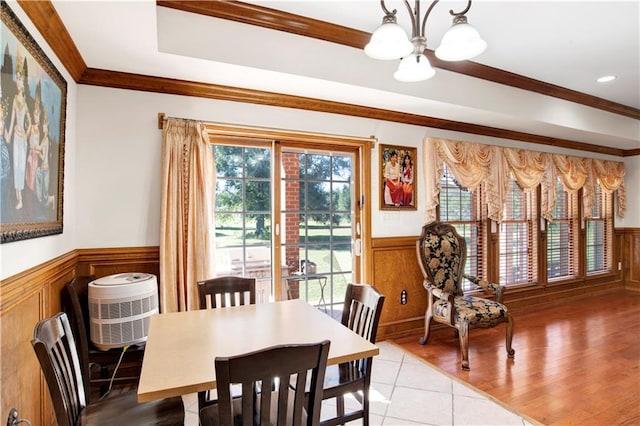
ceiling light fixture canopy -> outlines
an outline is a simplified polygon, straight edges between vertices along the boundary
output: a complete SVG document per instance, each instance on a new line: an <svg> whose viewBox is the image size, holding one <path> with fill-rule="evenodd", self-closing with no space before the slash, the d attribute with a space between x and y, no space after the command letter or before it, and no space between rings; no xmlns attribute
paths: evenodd
<svg viewBox="0 0 640 426"><path fill-rule="evenodd" d="M364 51L369 57L382 60L392 60L403 59L393 77L400 81L411 82L422 81L432 77L435 73L428 59L424 54L427 44L425 29L427 20L432 10L439 0L432 1L421 22L420 13L420 1L416 0L413 9L407 0L403 0L411 18L412 37L410 41L405 31L397 22L396 14L397 10L389 11L386 6L384 0L380 0L380 4L385 14L381 26L376 29L372 35L370 42L365 46ZM450 61L458 61L467 60L482 54L488 45L481 37L476 29L468 24L466 14L473 3L469 0L466 8L460 12L448 11L453 17L453 25L444 35L440 45L435 51L436 56L441 60Z"/></svg>

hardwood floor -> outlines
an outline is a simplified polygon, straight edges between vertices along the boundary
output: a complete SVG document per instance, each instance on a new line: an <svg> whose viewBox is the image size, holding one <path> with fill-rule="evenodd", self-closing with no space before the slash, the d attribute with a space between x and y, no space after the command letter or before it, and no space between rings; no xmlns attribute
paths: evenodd
<svg viewBox="0 0 640 426"><path fill-rule="evenodd" d="M418 336L414 336L391 340L405 349L500 400L522 413L542 423L552 425L640 425L640 293L621 290L616 290L605 294L584 297L523 313L514 312L515 325L514 338L515 359L508 360L505 347L505 324L492 328L470 330L469 353L471 372L461 371L458 341L450 328L435 331L426 345L418 345Z"/></svg>

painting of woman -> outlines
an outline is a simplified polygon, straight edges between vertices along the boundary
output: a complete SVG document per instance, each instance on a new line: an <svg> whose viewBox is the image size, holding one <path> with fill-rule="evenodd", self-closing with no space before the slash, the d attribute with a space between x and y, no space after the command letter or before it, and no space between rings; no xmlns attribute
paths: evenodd
<svg viewBox="0 0 640 426"><path fill-rule="evenodd" d="M380 210L416 210L416 184L414 180L417 168L416 167L417 149L410 147L386 145L380 144Z"/></svg>
<svg viewBox="0 0 640 426"><path fill-rule="evenodd" d="M384 173L385 181L385 204L399 206L402 200L401 170L400 164L398 162L398 157L397 152L393 151L390 155L390 158L385 167Z"/></svg>
<svg viewBox="0 0 640 426"><path fill-rule="evenodd" d="M65 126L67 84L64 77L56 68L8 5L3 0L0 10L1 23L0 28L0 114L2 121L0 128L0 244L49 235L62 233Z"/></svg>
<svg viewBox="0 0 640 426"><path fill-rule="evenodd" d="M413 182L414 178L413 167L413 162L410 156L406 154L403 159L402 166L402 173L401 177L402 185L402 205L407 206L413 205Z"/></svg>
<svg viewBox="0 0 640 426"><path fill-rule="evenodd" d="M16 72L16 82L17 92L13 100L11 110L11 117L9 123L9 128L5 138L13 145L13 162L14 184L16 199L16 204L15 209L20 210L23 206L23 200L22 195L25 184L26 172L26 166L28 139L28 132L32 125L30 116L27 105L25 93L25 83L26 75L24 74L25 64L25 58L20 53L17 55Z"/></svg>
<svg viewBox="0 0 640 426"><path fill-rule="evenodd" d="M49 122L48 115L45 110L43 113L43 133L42 138L38 152L39 158L39 164L36 171L36 194L38 202L42 204L46 207L55 208L55 199L53 195L50 195L50 177L49 154L50 145L49 134Z"/></svg>

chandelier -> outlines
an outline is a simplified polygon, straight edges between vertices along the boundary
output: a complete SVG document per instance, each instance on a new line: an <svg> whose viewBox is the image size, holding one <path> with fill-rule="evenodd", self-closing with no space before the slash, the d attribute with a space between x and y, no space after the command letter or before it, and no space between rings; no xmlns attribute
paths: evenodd
<svg viewBox="0 0 640 426"><path fill-rule="evenodd" d="M407 0L403 0L411 18L412 36L409 40L404 29L397 23L396 14L397 10L390 11L386 8L384 0L379 1L386 16L382 19L382 25L375 30L370 41L364 48L365 53L371 58L383 60L393 60L402 59L397 70L394 74L394 79L405 82L414 82L426 80L434 76L435 72L424 53L427 46L427 40L425 34L426 22L432 10L439 0L432 1L421 22L420 15L420 1L416 0L413 9ZM486 49L487 44L480 36L477 30L467 23L467 19L465 15L471 7L471 0L469 0L466 8L460 12L448 11L453 17L453 25L444 35L440 45L435 51L435 56L444 61L458 61L467 60L479 55Z"/></svg>

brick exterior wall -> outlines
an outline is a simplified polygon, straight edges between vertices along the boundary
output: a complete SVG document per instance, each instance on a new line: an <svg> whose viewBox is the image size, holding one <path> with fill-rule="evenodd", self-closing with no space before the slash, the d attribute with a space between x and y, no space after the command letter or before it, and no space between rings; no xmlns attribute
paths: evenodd
<svg viewBox="0 0 640 426"><path fill-rule="evenodd" d="M289 211L294 210L299 210L300 202L300 188L299 181L295 180L287 180L285 187L285 210ZM299 177L299 169L300 165L298 153L283 153L282 159L285 178L292 179ZM295 243L299 241L300 223L298 215L288 214L285 219L285 243ZM289 269L290 274L299 270L299 249L296 247L287 247L285 253L285 261Z"/></svg>

